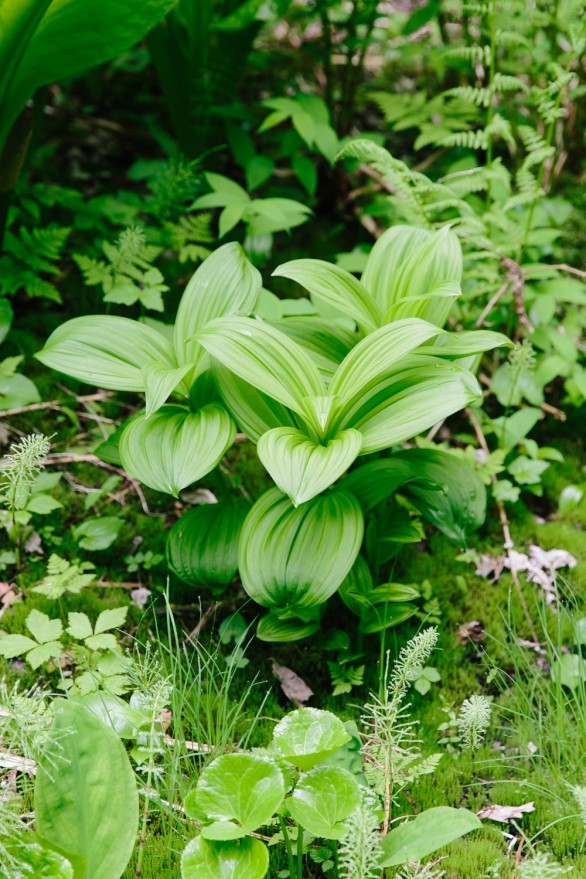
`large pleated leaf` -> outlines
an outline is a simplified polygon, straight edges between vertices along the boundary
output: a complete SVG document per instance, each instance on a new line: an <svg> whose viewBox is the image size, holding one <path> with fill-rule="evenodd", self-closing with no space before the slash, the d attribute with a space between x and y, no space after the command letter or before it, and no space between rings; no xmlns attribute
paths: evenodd
<svg viewBox="0 0 586 879"><path fill-rule="evenodd" d="M486 331L471 331L446 334L439 337L431 344L422 346L419 352L447 358L455 359L485 352L498 347L513 347L513 342L506 336L498 332Z"/></svg>
<svg viewBox="0 0 586 879"><path fill-rule="evenodd" d="M361 399L355 399L351 407L346 407L338 428L354 427L363 434L362 454L378 451L400 443L428 429L439 421L482 399L481 389L476 379L470 372L451 363L433 357L413 357L394 373L383 378L375 384L370 386Z"/></svg>
<svg viewBox="0 0 586 879"><path fill-rule="evenodd" d="M147 418L161 407L182 381L191 368L190 363L176 369L158 361L148 364L142 368L146 401L146 413ZM185 385L182 389L186 396L189 391Z"/></svg>
<svg viewBox="0 0 586 879"><path fill-rule="evenodd" d="M211 355L251 385L300 414L304 412L304 398L313 395L326 395L325 387L316 366L308 354L289 337L272 326L260 321L237 316L222 318L210 322L198 338Z"/></svg>
<svg viewBox="0 0 586 879"><path fill-rule="evenodd" d="M174 344L178 363L182 365L188 363L199 363L198 372L203 370L204 352L196 336L213 319L239 312L247 313L254 309L262 286L262 280L259 272L247 259L241 246L233 241L218 248L198 267L184 291L177 313L174 335Z"/></svg>
<svg viewBox="0 0 586 879"><path fill-rule="evenodd" d="M339 433L325 445L316 444L300 431L293 428L282 427L269 431L259 439L257 447L259 458L279 488L288 495L296 507L319 494L335 482L348 468L360 452L363 437L358 431L350 429Z"/></svg>
<svg viewBox="0 0 586 879"><path fill-rule="evenodd" d="M406 319L383 327L372 333L356 345L344 360L337 371L329 388L330 395L338 397L339 417L343 417L344 410L368 392L369 387L392 370L395 365L416 348L443 332L437 326L418 319Z"/></svg>
<svg viewBox="0 0 586 879"><path fill-rule="evenodd" d="M241 528L249 508L248 504L242 500L223 504L205 504L187 511L172 527L167 538L167 559L170 567L184 582L193 585L201 584L212 587L227 586L236 574L238 561L238 544Z"/></svg>
<svg viewBox="0 0 586 879"><path fill-rule="evenodd" d="M139 41L174 5L174 0L144 0L138 4L135 0L101 0L97 20L95 0L4 0L0 5L0 48L2 52L2 66L7 68L0 72L0 153L5 138L18 114L27 101L40 86L74 76L91 67L116 57Z"/></svg>
<svg viewBox="0 0 586 879"><path fill-rule="evenodd" d="M80 879L118 879L124 872L132 853L138 828L138 797L135 777L124 747L117 734L84 705L58 700L52 729L58 745L44 748L47 754L62 752L62 759L56 764L54 759L41 757L35 787L35 816L37 833L49 845L59 851L71 854L84 867L74 875Z"/></svg>
<svg viewBox="0 0 586 879"><path fill-rule="evenodd" d="M300 317L282 319L276 324L277 328L289 336L308 352L318 367L322 376L329 379L335 372L339 365L354 346L358 340L357 334L332 322L316 316Z"/></svg>
<svg viewBox="0 0 586 879"><path fill-rule="evenodd" d="M394 291L399 270L401 266L417 246L429 240L433 233L421 228L400 224L387 229L375 243L369 255L366 266L361 278L362 283L377 303L382 313L386 314L395 300Z"/></svg>
<svg viewBox="0 0 586 879"><path fill-rule="evenodd" d="M261 640L272 643L287 643L303 639L315 634L320 628L320 619L307 621L296 618L292 618L282 619L273 613L270 612L263 617L259 621L256 632L257 637Z"/></svg>
<svg viewBox="0 0 586 879"><path fill-rule="evenodd" d="M298 427L298 422L294 414L288 409L233 373L216 360L213 365L213 373L223 399L236 421L240 429L255 443L266 431L282 426Z"/></svg>
<svg viewBox="0 0 586 879"><path fill-rule="evenodd" d="M401 456L394 454L391 458L382 460L365 463L351 472L343 481L342 488L356 496L365 515L375 508L378 504L389 497L399 488L407 483L426 477L417 471L415 464L410 462L408 452ZM360 557L348 578L349 582L356 573L355 568L359 567ZM360 573L359 578L366 575ZM350 591L356 591L353 586Z"/></svg>
<svg viewBox="0 0 586 879"><path fill-rule="evenodd" d="M288 497L275 488L269 490L255 503L244 524L239 545L239 566L243 587L258 604L280 610L313 607L322 604L335 592L351 568L361 545L363 533L363 519L358 501L350 494L342 492L321 495L295 508Z"/></svg>
<svg viewBox="0 0 586 879"><path fill-rule="evenodd" d="M393 321L410 317L415 317L426 320L440 327L445 324L455 299L461 295L461 288L459 283L455 281L446 281L426 294L419 296L408 296L398 301L391 306L386 315L386 321Z"/></svg>
<svg viewBox="0 0 586 879"><path fill-rule="evenodd" d="M361 282L343 268L318 259L302 259L291 261L280 266L272 274L278 277L286 277L297 282L316 297L353 318L363 332L369 333L382 324L382 315L375 300Z"/></svg>
<svg viewBox="0 0 586 879"><path fill-rule="evenodd" d="M74 318L61 325L51 334L44 347L36 356L43 364L89 384L108 389L130 391L143 391L145 386L144 368L156 362L172 370L177 367L171 345L159 332L139 322L122 317L98 315Z"/></svg>
<svg viewBox="0 0 586 879"><path fill-rule="evenodd" d="M179 406L165 406L147 420L144 413L135 416L126 426L120 437L119 450L124 469L132 476L151 488L177 496L181 490L210 472L218 463L235 438L236 428L228 412L221 405L209 404L194 414Z"/></svg>

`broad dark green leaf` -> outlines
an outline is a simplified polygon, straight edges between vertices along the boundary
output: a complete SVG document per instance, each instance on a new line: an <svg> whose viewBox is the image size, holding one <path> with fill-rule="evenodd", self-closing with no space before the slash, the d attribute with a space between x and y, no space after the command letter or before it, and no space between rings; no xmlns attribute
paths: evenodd
<svg viewBox="0 0 586 879"><path fill-rule="evenodd" d="M296 786L291 797L286 800L286 804L293 819L312 835L327 839L340 839L347 831L344 822L359 806L361 798L359 785L353 775L345 769L331 766L317 766L302 776Z"/></svg>
<svg viewBox="0 0 586 879"><path fill-rule="evenodd" d="M235 425L225 408L217 404L210 404L193 413L179 406L165 406L147 420L144 414L139 414L129 421L120 437L119 448L121 460L124 468L130 475L152 488L177 496L181 490L209 473L219 462L234 440L236 433Z"/></svg>
<svg viewBox="0 0 586 879"><path fill-rule="evenodd" d="M170 567L182 580L190 585L204 585L214 587L225 587L231 582L237 571L238 557L238 544L241 528L249 508L248 504L242 500L229 503L205 504L188 511L173 526L169 532L167 540L167 559Z"/></svg>
<svg viewBox="0 0 586 879"><path fill-rule="evenodd" d="M413 861L419 861L451 842L474 830L482 827L481 821L471 812L465 809L458 809L447 807L436 807L427 810L408 822L391 831L382 841L381 846L382 851L381 868L396 866Z"/></svg>
<svg viewBox="0 0 586 879"><path fill-rule="evenodd" d="M181 860L181 879L263 879L267 872L269 864L268 848L259 840L247 837L237 842L211 842L200 836L192 840L184 850Z"/></svg>
<svg viewBox="0 0 586 879"><path fill-rule="evenodd" d="M342 431L326 444L316 444L300 431L293 428L283 427L266 432L258 441L257 449L259 458L279 488L288 495L295 506L304 503L322 492L335 482L349 467L359 454L362 444L362 436L358 431L350 430Z"/></svg>
<svg viewBox="0 0 586 879"><path fill-rule="evenodd" d="M36 827L40 837L59 850L71 852L85 860L85 870L75 874L75 879L119 879L131 857L138 828L138 798L135 777L123 745L115 732L82 705L61 700L55 703L55 717L52 728L53 735L60 743L63 756L56 767L50 759L41 758L36 776L35 793ZM49 744L46 754L54 751Z"/></svg>
<svg viewBox="0 0 586 879"><path fill-rule="evenodd" d="M155 363L165 366L172 370L177 367L171 346L161 333L139 322L122 317L97 315L74 318L62 324L51 334L44 347L36 356L44 365L87 383L112 390L141 391L146 387L143 368Z"/></svg>
<svg viewBox="0 0 586 879"><path fill-rule="evenodd" d="M358 553L362 540L364 524L359 504L352 495L342 492L321 495L296 508L287 497L275 488L268 491L256 502L244 523L239 546L239 567L243 585L248 594L259 604L277 610L314 607L323 603L334 593L349 571Z"/></svg>

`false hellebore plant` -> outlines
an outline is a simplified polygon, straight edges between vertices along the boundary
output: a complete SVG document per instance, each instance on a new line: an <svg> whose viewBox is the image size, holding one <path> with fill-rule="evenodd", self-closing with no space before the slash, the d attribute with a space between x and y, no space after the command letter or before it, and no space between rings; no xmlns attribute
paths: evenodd
<svg viewBox="0 0 586 879"><path fill-rule="evenodd" d="M189 575L188 546L207 552L221 574L215 585L226 585L234 569L217 563L224 553L230 558L239 540L237 563L244 588L253 599L271 611L259 624L259 636L272 641L304 637L317 629L324 604L345 581L357 559L364 537L364 517L402 485L417 482L415 506L457 540L464 536L458 520L478 527L484 515L484 490L471 469L454 476L454 459L445 453L416 450L369 463L342 478L359 456L381 452L412 438L452 414L481 400L481 390L470 368L478 354L509 341L494 331L447 333L443 327L459 287L463 259L457 238L446 228L438 233L399 225L387 231L375 244L361 281L339 267L320 260L295 260L279 267L274 274L294 280L307 289L319 315L270 321L259 318L261 279L236 243L222 246L200 266L186 288L179 307L172 343L156 330L126 318L103 316L75 318L54 331L39 357L48 366L101 387L145 393L146 408L124 426L119 445L121 462L128 472L152 488L175 494L213 469L234 440L237 424L257 446L258 456L276 484L244 516L231 515L232 529L225 528L216 512L207 533L213 549L192 538L186 517L171 531L169 561L187 582L203 582ZM370 584L360 594L363 603L401 599ZM463 498L458 493L458 483L469 480L470 490ZM366 580L355 576L350 590L356 608L356 583ZM190 561L201 577L201 559ZM180 402L166 403L173 394Z"/></svg>

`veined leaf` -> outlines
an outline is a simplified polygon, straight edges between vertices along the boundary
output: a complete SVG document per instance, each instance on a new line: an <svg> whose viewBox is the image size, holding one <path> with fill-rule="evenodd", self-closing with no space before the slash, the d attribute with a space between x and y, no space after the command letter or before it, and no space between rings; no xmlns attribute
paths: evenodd
<svg viewBox="0 0 586 879"><path fill-rule="evenodd" d="M274 429L264 434L258 441L257 449L259 457L278 487L291 498L295 507L319 494L331 485L344 473L359 454L362 443L362 435L356 430L347 430L339 433L325 445L317 445L300 431L293 428L282 427Z"/></svg>
<svg viewBox="0 0 586 879"><path fill-rule="evenodd" d="M87 383L113 390L144 391L145 381L143 368L153 363L160 363L172 370L177 367L171 346L161 333L139 322L122 317L99 315L74 318L61 325L51 334L44 347L36 356L45 365Z"/></svg>
<svg viewBox="0 0 586 879"><path fill-rule="evenodd" d="M237 842L211 842L200 836L189 842L182 855L181 862L181 879L263 879L269 867L269 857L267 848L260 840L248 837Z"/></svg>
<svg viewBox="0 0 586 879"><path fill-rule="evenodd" d="M342 492L320 495L296 508L278 489L269 489L255 504L245 520L239 544L239 566L243 585L248 594L259 604L278 610L290 609L295 616L295 608L309 608L322 604L334 593L349 571L359 551L363 534L363 519L359 504L352 495Z"/></svg>
<svg viewBox="0 0 586 879"><path fill-rule="evenodd" d="M431 427L439 421L480 400L482 393L477 381L470 372L451 363L434 358L421 356L409 358L394 374L390 374L368 389L361 399L355 399L351 408L346 406L343 419L336 426L340 428L354 427L364 435L361 455L381 450L404 441Z"/></svg>
<svg viewBox="0 0 586 879"><path fill-rule="evenodd" d="M320 619L306 621L295 618L291 618L283 619L273 613L270 612L260 619L257 626L256 635L261 640L272 643L287 643L303 639L312 635L320 629Z"/></svg>
<svg viewBox="0 0 586 879"><path fill-rule="evenodd" d="M374 245L369 255L365 270L362 275L361 282L378 304L381 314L386 314L394 303L396 299L394 292L396 285L397 274L401 266L417 246L429 240L433 233L424 229L400 224L387 229Z"/></svg>
<svg viewBox="0 0 586 879"><path fill-rule="evenodd" d="M291 797L286 800L286 804L293 819L312 835L327 839L340 839L347 831L344 822L359 806L361 799L359 784L347 769L330 766L318 766L301 776Z"/></svg>
<svg viewBox="0 0 586 879"><path fill-rule="evenodd" d="M358 338L356 333L318 316L301 316L295 318L287 317L277 322L275 326L294 340L310 354L323 377L331 378L340 364L356 343Z"/></svg>
<svg viewBox="0 0 586 879"><path fill-rule="evenodd" d="M283 426L298 427L298 420L294 413L230 371L216 360L213 364L213 373L223 399L235 418L239 427L253 442L257 441L262 434L271 429Z"/></svg>
<svg viewBox="0 0 586 879"><path fill-rule="evenodd" d="M471 812L465 809L457 809L449 807L437 807L426 810L412 820L392 830L381 842L382 856L380 863L381 868L396 866L413 861L418 861L469 832L482 827L481 821Z"/></svg>
<svg viewBox="0 0 586 879"><path fill-rule="evenodd" d="M236 574L238 561L238 541L243 522L250 506L242 500L229 503L205 504L188 511L173 526L169 532L167 540L167 559L171 568L182 580L190 585L227 586Z"/></svg>
<svg viewBox="0 0 586 879"><path fill-rule="evenodd" d="M444 357L452 359L474 355L499 347L514 347L513 342L505 335L497 332L487 331L471 331L465 332L452 333L440 336L430 345L422 345L419 352L439 357Z"/></svg>
<svg viewBox="0 0 586 879"><path fill-rule="evenodd" d="M286 335L270 325L260 321L241 317L226 317L212 321L198 337L202 344L210 354L251 385L300 414L304 414L303 398L310 396L326 394L325 386L314 363L302 348Z"/></svg>
<svg viewBox="0 0 586 879"><path fill-rule="evenodd" d="M382 315L376 302L365 287L350 273L338 266L317 259L302 259L291 261L280 266L273 272L273 276L286 277L297 282L315 296L352 317L365 334L371 332L382 324Z"/></svg>
<svg viewBox="0 0 586 879"><path fill-rule="evenodd" d="M179 365L190 363L199 364L190 377L190 384L205 367L205 356L197 335L213 319L239 312L246 313L253 310L262 286L261 275L247 259L241 246L233 241L218 248L198 267L184 291L177 313L174 334L174 346Z"/></svg>
<svg viewBox="0 0 586 879"><path fill-rule="evenodd" d="M446 281L426 294L419 296L408 296L396 302L388 311L385 316L386 321L389 322L410 317L420 318L441 327L445 324L454 301L461 295L461 288L459 283L455 281Z"/></svg>
<svg viewBox="0 0 586 879"><path fill-rule="evenodd" d="M285 760L305 771L309 770L333 754L351 739L341 720L331 712L311 707L303 707L288 714L280 720L274 728L273 741L276 747Z"/></svg>
<svg viewBox="0 0 586 879"><path fill-rule="evenodd" d="M380 328L359 342L346 357L335 374L329 388L329 393L334 396L338 395L337 418L343 418L344 411L368 393L369 388L388 373L408 354L425 342L444 332L435 325L414 318L395 322Z"/></svg>
<svg viewBox="0 0 586 879"><path fill-rule="evenodd" d="M344 480L342 484L343 489L352 493L359 501L364 514L368 513L384 500L389 497L399 488L407 483L421 479L425 479L425 475L418 472L415 462L411 463L408 452L400 456L395 454L389 459L368 462L353 470ZM354 567L348 578L353 577Z"/></svg>
<svg viewBox="0 0 586 879"><path fill-rule="evenodd" d="M218 463L235 438L236 428L228 412L219 404L210 404L203 407L195 414L180 406L165 406L149 419L142 413L130 420L121 434L119 446L121 460L124 468L130 475L152 488L177 496L181 490L209 473Z"/></svg>
<svg viewBox="0 0 586 879"><path fill-rule="evenodd" d="M145 418L147 418L161 407L177 387L181 385L184 378L191 368L193 364L187 364L181 367L173 368L159 362L154 362L142 367L146 400ZM189 388L183 384L182 391L186 396L189 392Z"/></svg>

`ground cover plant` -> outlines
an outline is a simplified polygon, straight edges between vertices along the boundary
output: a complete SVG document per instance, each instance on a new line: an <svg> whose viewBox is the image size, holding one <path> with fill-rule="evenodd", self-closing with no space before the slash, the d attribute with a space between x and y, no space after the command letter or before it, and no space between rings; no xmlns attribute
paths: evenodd
<svg viewBox="0 0 586 879"><path fill-rule="evenodd" d="M99 23L85 1L0 2L0 301L0 875L16 879L394 879L547 879L586 872L586 539L585 412L584 12L582 0L485 0L254 2L223 0L105 4Z"/></svg>

